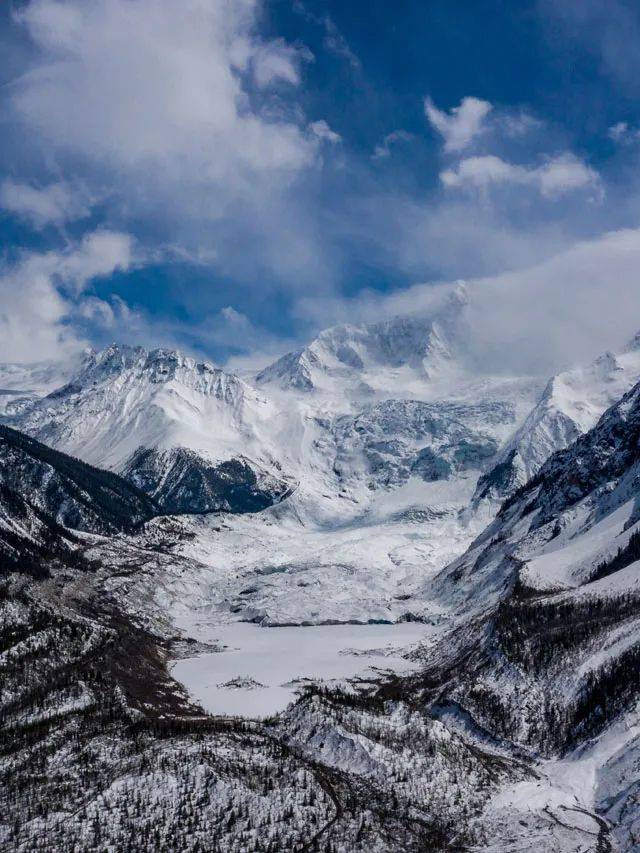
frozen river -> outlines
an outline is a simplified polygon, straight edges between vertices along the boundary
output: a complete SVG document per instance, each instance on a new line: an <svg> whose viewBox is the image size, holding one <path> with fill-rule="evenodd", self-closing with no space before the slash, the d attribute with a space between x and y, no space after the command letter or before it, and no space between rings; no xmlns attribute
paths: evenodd
<svg viewBox="0 0 640 853"><path fill-rule="evenodd" d="M424 624L408 622L396 624L347 625L265 628L249 623L236 623L222 626L215 631L215 640L228 648L220 652L203 654L174 662L171 673L207 711L213 714L237 715L252 718L268 716L284 709L294 699L300 680L329 681L371 675L375 668L409 672L415 665L401 657L402 650L426 638L433 629Z"/></svg>

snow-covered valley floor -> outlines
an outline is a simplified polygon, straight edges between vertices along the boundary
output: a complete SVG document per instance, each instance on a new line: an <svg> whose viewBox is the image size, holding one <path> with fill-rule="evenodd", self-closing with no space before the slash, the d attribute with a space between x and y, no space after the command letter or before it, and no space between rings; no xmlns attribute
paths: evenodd
<svg viewBox="0 0 640 853"><path fill-rule="evenodd" d="M433 630L428 626L417 623L264 628L250 623L234 623L215 628L213 640L225 649L179 660L172 667L172 674L208 712L255 718L265 717L283 710L295 697L297 689L307 680L318 682L357 680L375 677L378 670L410 671L415 664L401 656L407 647L426 639Z"/></svg>

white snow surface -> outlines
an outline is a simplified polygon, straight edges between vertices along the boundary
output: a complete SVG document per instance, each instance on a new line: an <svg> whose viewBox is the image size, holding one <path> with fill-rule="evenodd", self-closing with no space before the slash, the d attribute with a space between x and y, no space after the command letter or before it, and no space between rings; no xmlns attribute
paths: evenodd
<svg viewBox="0 0 640 853"><path fill-rule="evenodd" d="M260 455L264 447L265 424L277 414L267 400L241 380L206 362L198 362L176 351L152 350L114 345L98 353L86 352L81 366L65 386L43 398L16 419L15 426L56 448L100 467L119 470L139 447L162 450L183 447L199 452L213 461L223 460L238 454L240 447L245 456Z"/></svg>
<svg viewBox="0 0 640 853"><path fill-rule="evenodd" d="M429 579L463 552L495 514L497 502L470 505L478 479L517 444L528 471L591 424L602 409L640 376L640 352L634 343L618 356L607 354L590 367L561 374L545 385L536 377L481 376L469 370L464 351L464 288L428 316L402 317L364 326L342 326L324 331L296 360L287 357L260 374L258 388L206 362L199 362L176 351L117 346L85 353L67 383L50 393L56 369L3 367L0 372L24 386L24 376L40 377L42 397L19 407L8 422L55 447L99 466L121 471L137 448L187 448L216 463L239 456L255 463L255 469L286 478L297 487L283 503L255 515L196 517L186 523L195 537L180 549L194 567L188 578L168 573L157 588L170 610L205 614L207 626L246 618L271 625L379 620L393 622L409 614L437 623L449 608L430 594ZM302 358L313 362L311 387L296 382Z"/></svg>
<svg viewBox="0 0 640 853"><path fill-rule="evenodd" d="M592 526L582 531L578 520L587 523L586 512L579 513L573 526L565 529L562 534L543 547L537 556L527 562L521 574L522 580L535 589L546 590L573 587L585 582L593 572L598 564L614 556L618 548L625 545L636 527L626 528L627 523L633 515L635 508L635 500L629 500L613 512L605 516ZM603 579L610 585L611 580Z"/></svg>
<svg viewBox="0 0 640 853"><path fill-rule="evenodd" d="M445 630L485 611L503 594L516 557L523 583L554 598L616 595L639 589L639 562L589 584L595 566L615 555L637 528L637 471L559 513L559 529L535 529L528 514L493 528L464 554L493 518L497 504L472 502L478 478L514 452L520 481L535 473L549 456L592 427L604 410L640 379L639 339L617 355L607 353L588 367L564 372L544 384L536 377L474 376L464 364L459 320L462 295L436 317L395 319L367 326L343 326L324 332L309 346L262 371L255 386L213 366L172 351L112 346L100 353L88 353L70 378L57 369L0 367L0 387L21 392L6 408L12 423L44 441L95 464L119 470L136 449L187 447L217 462L240 455L288 473L298 486L288 499L257 514L192 516L175 522L185 534L154 564L153 538L165 521L152 522L135 545L146 570L117 574L106 583L136 614L161 613L170 634L223 648L174 661L171 673L208 712L255 718L282 712L305 681L365 680L379 669L407 672L414 666L403 656L412 644L435 642ZM625 780L636 771L639 736L637 718L628 714L593 741L559 761L539 761L537 778L502 788L482 816L495 831L489 850L581 850L584 838L597 837L600 825L593 813L617 789L609 776ZM562 678L576 681L619 656L638 637L638 619L633 616L612 627L604 641ZM509 846L517 820L522 846Z"/></svg>
<svg viewBox="0 0 640 853"><path fill-rule="evenodd" d="M401 656L404 648L426 638L429 628L416 622L392 625L348 625L266 628L246 623L234 623L216 628L214 640L224 646L224 650L177 661L172 668L172 674L208 712L253 718L269 716L283 710L295 698L297 689L307 680L342 683L374 676L381 670L409 671L416 665Z"/></svg>
<svg viewBox="0 0 640 853"><path fill-rule="evenodd" d="M554 452L565 448L581 435L593 427L604 411L620 399L640 378L640 336L634 339L619 355L607 351L587 367L580 367L560 373L549 380L539 401L520 427L502 449L496 461L501 462L514 452L519 483L523 484L536 473L549 456Z"/></svg>

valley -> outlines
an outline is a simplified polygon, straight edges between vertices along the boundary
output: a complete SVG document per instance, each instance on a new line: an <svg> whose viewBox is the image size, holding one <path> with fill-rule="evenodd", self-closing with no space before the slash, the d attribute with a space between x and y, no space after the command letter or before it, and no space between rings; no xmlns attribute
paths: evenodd
<svg viewBox="0 0 640 853"><path fill-rule="evenodd" d="M635 808L640 750L637 668L640 652L640 577L637 563L640 353L635 344L552 378L472 375L464 358L465 303L459 288L437 316L328 330L309 347L252 377L239 378L175 352L119 347L84 354L57 389L39 385L42 376L61 377L63 366L0 367L0 386L19 383L4 404L0 431L2 514L0 518L3 801L20 818L0 826L5 849L30 850L36 836L62 847L209 850L211 835L224 851L343 851L450 850L631 851L640 840Z"/></svg>

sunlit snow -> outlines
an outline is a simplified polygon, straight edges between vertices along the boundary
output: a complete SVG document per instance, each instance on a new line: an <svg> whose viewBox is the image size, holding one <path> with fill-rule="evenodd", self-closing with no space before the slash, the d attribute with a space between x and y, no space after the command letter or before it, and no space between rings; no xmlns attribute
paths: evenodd
<svg viewBox="0 0 640 853"><path fill-rule="evenodd" d="M406 672L414 665L400 656L404 647L428 637L429 627L418 623L403 623L391 625L344 625L301 627L262 628L250 623L236 623L217 628L216 639L228 648L223 651L180 660L172 668L172 675L187 687L192 696L210 713L251 717L264 717L282 710L295 698L296 690L304 680L326 681L375 676L375 668ZM241 681L254 682L249 686L237 686Z"/></svg>

